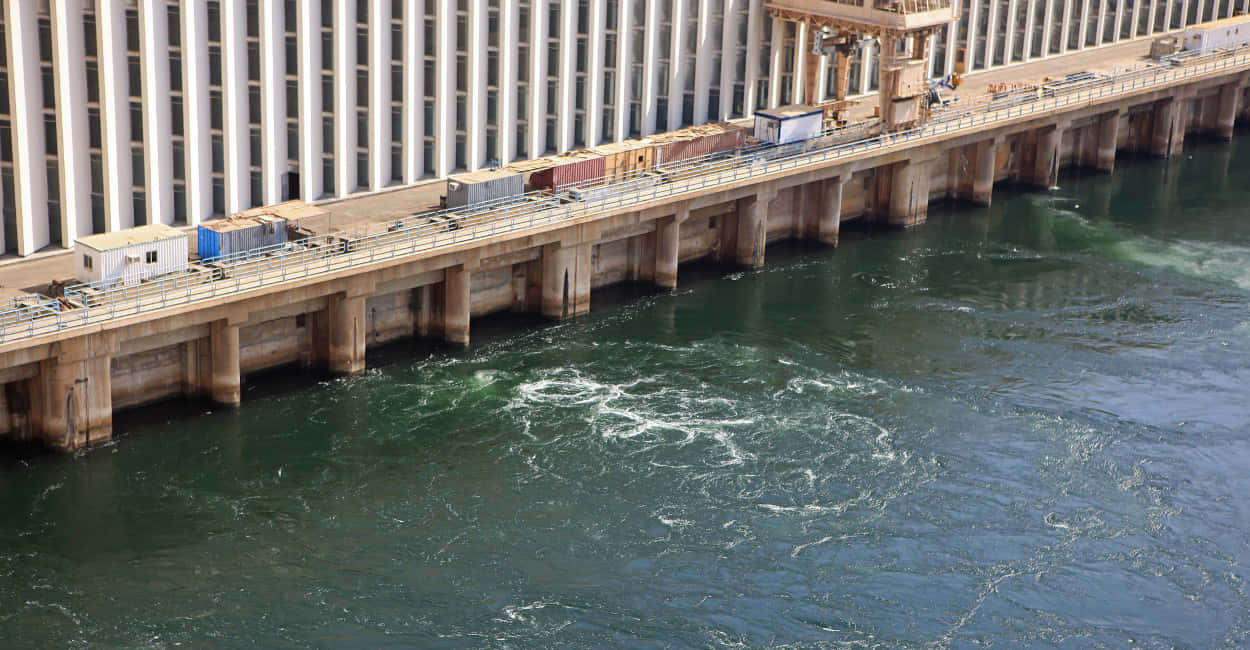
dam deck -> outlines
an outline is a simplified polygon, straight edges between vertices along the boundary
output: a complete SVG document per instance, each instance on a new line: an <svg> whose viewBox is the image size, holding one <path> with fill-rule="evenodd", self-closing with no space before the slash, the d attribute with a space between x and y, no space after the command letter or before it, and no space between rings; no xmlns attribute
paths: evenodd
<svg viewBox="0 0 1250 650"><path fill-rule="evenodd" d="M598 201L511 206L468 217L455 230L413 219L388 232L364 233L338 250L329 245L237 263L225 277L201 281L171 278L109 293L91 306L0 323L0 432L69 450L110 437L112 412L179 395L203 396L225 405L239 404L241 380L249 373L290 364L319 365L344 376L363 371L366 346L413 336L433 336L468 345L472 318L499 311L536 312L557 320L589 312L591 289L628 281L675 287L679 263L708 258L759 268L769 242L800 236L836 246L841 221L868 217L900 228L922 224L930 201L952 198L988 204L996 181L1017 181L1050 188L1063 165L1112 170L1117 151L1140 151L1162 156L1178 153L1188 132L1203 132L1230 138L1236 119L1245 112L1250 53L1243 50L1194 59L1182 65L1136 66L1130 57L1120 68L1071 87L965 102L920 128L865 139L836 131L806 144L688 163L671 169L672 181L660 185L622 184ZM427 189L417 188L358 199L359 219L376 218L384 204ZM1024 75L1018 66L1002 74Z"/></svg>

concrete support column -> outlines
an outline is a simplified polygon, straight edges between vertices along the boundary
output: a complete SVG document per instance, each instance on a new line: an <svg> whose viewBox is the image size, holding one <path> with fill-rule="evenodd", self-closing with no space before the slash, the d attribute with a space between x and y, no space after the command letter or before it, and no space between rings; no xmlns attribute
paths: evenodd
<svg viewBox="0 0 1250 650"><path fill-rule="evenodd" d="M1114 170L1117 148L1120 113L1117 111L1102 115L1097 125L1098 133L1096 160L1096 166L1098 170L1110 173Z"/></svg>
<svg viewBox="0 0 1250 650"><path fill-rule="evenodd" d="M540 157L552 143L548 143L546 139L547 105L547 88L548 80L546 46L548 37L549 17L548 0L532 0L530 12L530 27L529 31L531 47L529 59L530 66L529 75L530 86L529 95L529 105L522 110L528 110L528 140L526 144L526 153L530 159ZM449 29L454 29L454 14L455 2L449 4L451 13L447 20L451 21ZM648 4L648 12L653 11L651 6L659 0L646 0ZM454 46L448 55L454 59ZM437 66L441 74L443 69L451 66ZM644 74L644 96L646 93L646 83ZM454 77L451 89L454 95ZM653 70L655 66L650 66L647 70ZM644 100L644 114L647 107ZM438 0L445 3L450 0ZM648 31L648 39L652 40Z"/></svg>
<svg viewBox="0 0 1250 650"><path fill-rule="evenodd" d="M1188 108L1188 97L1183 96L1164 99L1156 102L1154 110L1154 124L1151 151L1153 155L1166 157L1180 153L1183 147Z"/></svg>
<svg viewBox="0 0 1250 650"><path fill-rule="evenodd" d="M569 245L556 243L545 246L542 255L542 283L541 314L548 318L560 320L589 314L591 255L590 244Z"/></svg>
<svg viewBox="0 0 1250 650"><path fill-rule="evenodd" d="M846 181L845 176L823 180L822 194L817 229L817 238L819 242L836 247L839 242L839 237L843 190Z"/></svg>
<svg viewBox="0 0 1250 650"><path fill-rule="evenodd" d="M630 113L629 106L631 95L631 84L629 79L632 69L632 55L631 44L632 38L628 37L632 32L633 6L635 2L643 2L647 0L618 0L617 23L618 27L617 48L617 72L614 91L615 91L614 129L615 141L627 140L630 130Z"/></svg>
<svg viewBox="0 0 1250 650"><path fill-rule="evenodd" d="M130 114L126 33L126 3L122 0L99 0L96 4L97 36L100 77L100 93L102 153L102 168L104 175L104 193L107 231L115 231L135 226L131 149ZM201 130L207 139L208 128L206 122ZM10 70L10 86L16 82ZM207 191L211 206L211 186ZM192 133L193 125L188 124L188 133ZM10 7L24 3L8 3Z"/></svg>
<svg viewBox="0 0 1250 650"><path fill-rule="evenodd" d="M424 174L424 52L425 46L424 3L405 2L403 6L403 95L402 138L404 146L403 162L404 166L403 177L405 184L414 184ZM516 10L511 3L504 3L504 27L500 45L506 48L515 48L516 34ZM501 124L512 124L515 120L515 92L500 92ZM501 58L503 65L512 71L511 81L515 79L515 50L511 50L511 56ZM515 88L515 83L509 81L500 88ZM508 133L506 142L511 142L512 133Z"/></svg>
<svg viewBox="0 0 1250 650"><path fill-rule="evenodd" d="M894 164L891 171L889 203L887 209L887 220L889 225L899 227L910 227L923 224L927 217L929 182L927 163L912 161L904 161Z"/></svg>
<svg viewBox="0 0 1250 650"><path fill-rule="evenodd" d="M249 92L248 87L246 28L246 0L221 0L222 66L222 80L224 104L223 129L224 134L225 212L231 214L251 207L250 160L250 137L248 121Z"/></svg>
<svg viewBox="0 0 1250 650"><path fill-rule="evenodd" d="M239 325L231 323L227 318L210 323L211 377L209 393L213 402L226 406L238 406L241 401L241 386Z"/></svg>
<svg viewBox="0 0 1250 650"><path fill-rule="evenodd" d="M759 106L759 99L757 95L760 64L760 54L762 50L764 19L762 4L763 0L749 0L749 4L747 20L747 40L745 56L744 115L752 115Z"/></svg>
<svg viewBox="0 0 1250 650"><path fill-rule="evenodd" d="M489 152L505 164L517 158L516 124L518 113L517 98L519 19L519 3L505 2L500 5L499 70L499 78L497 84L500 90L498 96L496 122L499 126L497 136L497 152Z"/></svg>
<svg viewBox="0 0 1250 650"><path fill-rule="evenodd" d="M183 76L184 124L183 128L185 157L184 163L186 214L187 224L193 226L211 217L213 212L211 143L209 125L210 121L208 47L208 24L206 3L184 3L180 10Z"/></svg>
<svg viewBox="0 0 1250 650"><path fill-rule="evenodd" d="M471 292L471 272L462 264L445 269L444 294L445 301L444 310L444 339L451 343L467 346L470 342Z"/></svg>
<svg viewBox="0 0 1250 650"><path fill-rule="evenodd" d="M58 111L56 123L60 179L49 179L51 183L59 180L61 205L61 245L69 249L78 237L92 234L93 226L90 194L91 186L85 68L83 64L85 55L83 9L82 0L63 0L52 4L51 9L53 48L53 69L55 81L55 101Z"/></svg>
<svg viewBox="0 0 1250 650"><path fill-rule="evenodd" d="M487 111L488 77L487 67L488 49L488 8L486 0L470 0L467 19L468 53L467 103L466 130L466 168L470 171L476 171L485 165L489 155L494 152L488 152L486 146L486 137L488 117ZM505 128L511 125L500 125Z"/></svg>
<svg viewBox="0 0 1250 650"><path fill-rule="evenodd" d="M708 122L710 89L713 77L712 58L715 51L711 46L713 0L699 0L696 40L692 47L696 55L693 107L693 124L702 124ZM722 14L721 27L728 18ZM722 42L722 57L725 48Z"/></svg>
<svg viewBox="0 0 1250 650"><path fill-rule="evenodd" d="M720 94L720 103L717 114L719 120L724 121L732 118L733 108L733 86L736 78L738 57L738 46L746 44L738 41L740 22L742 18L740 11L746 0L724 0L722 7L721 42L722 55L719 86L722 90Z"/></svg>
<svg viewBox="0 0 1250 650"><path fill-rule="evenodd" d="M1228 140L1232 140L1242 87L1237 83L1231 83L1220 87L1218 111L1213 131L1216 136Z"/></svg>
<svg viewBox="0 0 1250 650"><path fill-rule="evenodd" d="M688 0L671 0L671 13L673 25L670 35L667 97L668 101L668 114L667 118L668 130L677 129L681 124L683 115L684 91L686 75L685 54L685 22L687 18L689 4Z"/></svg>
<svg viewBox="0 0 1250 650"><path fill-rule="evenodd" d="M262 124L262 151L261 155L262 181L262 202L270 205L283 201L283 180L288 168L286 85L285 10L282 0L262 0L259 5L261 84Z"/></svg>
<svg viewBox="0 0 1250 650"><path fill-rule="evenodd" d="M150 224L172 224L174 220L172 144L172 109L170 99L170 68L168 57L170 49L168 4L162 2L139 2L140 54L146 199L145 203L148 213L145 221Z"/></svg>
<svg viewBox="0 0 1250 650"><path fill-rule="evenodd" d="M328 367L332 374L347 376L358 374L364 371L367 323L365 306L366 296L358 292L346 292L329 296L327 304L329 331Z"/></svg>
<svg viewBox="0 0 1250 650"><path fill-rule="evenodd" d="M738 225L736 254L735 259L739 265L751 268L758 268L764 266L768 226L769 206L777 193L769 188L761 188L760 193L753 197L743 199L738 202Z"/></svg>
<svg viewBox="0 0 1250 650"><path fill-rule="evenodd" d="M589 8L588 61L586 65L585 115L582 138L585 146L596 146L602 141L603 94L607 0L591 0Z"/></svg>
<svg viewBox="0 0 1250 650"><path fill-rule="evenodd" d="M569 151L574 148L575 135L576 83L577 62L576 58L577 44L579 4L578 0L560 0L559 69L558 73L556 118L557 122L557 142L548 144L556 147L559 152Z"/></svg>
<svg viewBox="0 0 1250 650"><path fill-rule="evenodd" d="M299 90L299 139L300 181L301 199L310 202L322 197L324 177L322 155L324 147L323 132L321 68L322 44L320 27L321 19L321 4L314 2L299 2L298 7L297 27ZM411 113L418 114L419 110L413 109ZM415 157L420 161L420 151Z"/></svg>
<svg viewBox="0 0 1250 650"><path fill-rule="evenodd" d="M997 149L997 141L992 139L976 144L976 163L975 174L972 180L971 189L968 197L971 202L981 205L991 205L993 188L995 180Z"/></svg>
<svg viewBox="0 0 1250 650"><path fill-rule="evenodd" d="M5 36L7 47L7 64L15 196L17 248L19 255L28 255L50 244L48 201L48 182L41 70L38 37L37 3L11 0L5 3Z"/></svg>
<svg viewBox="0 0 1250 650"><path fill-rule="evenodd" d="M360 181L358 177L358 143L357 70L357 2L366 0L337 0L333 3L334 69L335 193L339 196L345 196L356 191ZM454 102L454 85L451 90L451 101ZM452 133L453 128L442 133ZM453 28L455 19L451 17Z"/></svg>
<svg viewBox="0 0 1250 650"><path fill-rule="evenodd" d="M95 334L53 343L53 356L40 363L40 375L37 385L38 399L31 402L37 410L32 414L37 434L49 447L70 450L107 440L112 436L111 359L114 351L106 335Z"/></svg>
<svg viewBox="0 0 1250 650"><path fill-rule="evenodd" d="M1057 181L1059 147L1063 130L1055 125L1041 130L1037 134L1036 153L1034 163L1033 183L1039 187L1047 189L1056 185Z"/></svg>
<svg viewBox="0 0 1250 650"><path fill-rule="evenodd" d="M776 17L772 18L772 28L769 46L771 58L770 60L767 108L775 108L781 104L781 85L784 56L784 44L786 32L786 24L782 19Z"/></svg>
<svg viewBox="0 0 1250 650"><path fill-rule="evenodd" d="M368 17L369 33L368 61L369 65L369 107L368 118L369 178L366 185L373 191L378 191L391 184L392 172L391 146L392 140L392 97L393 89L391 72L392 58L392 38L391 15L392 3L386 0L370 0ZM486 129L484 123L480 130Z"/></svg>
<svg viewBox="0 0 1250 650"><path fill-rule="evenodd" d="M656 253L654 281L657 287L669 289L676 288L679 259L680 225L678 214L660 219L656 223Z"/></svg>

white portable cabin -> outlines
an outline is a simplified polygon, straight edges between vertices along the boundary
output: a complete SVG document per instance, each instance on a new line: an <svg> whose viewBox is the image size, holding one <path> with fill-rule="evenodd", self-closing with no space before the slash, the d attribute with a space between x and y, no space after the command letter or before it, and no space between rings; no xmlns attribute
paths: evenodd
<svg viewBox="0 0 1250 650"><path fill-rule="evenodd" d="M819 136L823 125L823 109L813 107L808 105L794 104L771 109L755 111L754 137L761 142L775 144L783 144L805 140Z"/></svg>
<svg viewBox="0 0 1250 650"><path fill-rule="evenodd" d="M1219 49L1231 49L1250 44L1250 16L1242 15L1195 25L1185 28L1181 41L1181 45L1184 50L1206 54Z"/></svg>
<svg viewBox="0 0 1250 650"><path fill-rule="evenodd" d="M166 225L157 224L138 227L116 232L87 236L75 241L76 277L81 282L102 282L108 284L119 282L130 284L161 275L185 270L188 263L188 234Z"/></svg>

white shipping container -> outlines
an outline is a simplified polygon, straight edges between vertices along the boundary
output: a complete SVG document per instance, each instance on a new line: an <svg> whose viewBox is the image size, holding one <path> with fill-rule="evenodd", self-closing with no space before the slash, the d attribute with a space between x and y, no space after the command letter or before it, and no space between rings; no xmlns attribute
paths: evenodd
<svg viewBox="0 0 1250 650"><path fill-rule="evenodd" d="M782 144L801 141L820 136L823 124L823 110L806 105L789 105L773 109L756 111L754 135L761 143Z"/></svg>
<svg viewBox="0 0 1250 650"><path fill-rule="evenodd" d="M91 282L132 284L158 276L185 270L188 262L188 234L166 225L156 224L110 233L88 236L75 241L76 278L81 282Z"/></svg>
<svg viewBox="0 0 1250 650"><path fill-rule="evenodd" d="M1208 53L1218 49L1231 49L1245 45L1250 44L1250 16L1236 16L1234 17L1191 26L1186 29L1182 38L1182 46L1184 50L1202 53Z"/></svg>

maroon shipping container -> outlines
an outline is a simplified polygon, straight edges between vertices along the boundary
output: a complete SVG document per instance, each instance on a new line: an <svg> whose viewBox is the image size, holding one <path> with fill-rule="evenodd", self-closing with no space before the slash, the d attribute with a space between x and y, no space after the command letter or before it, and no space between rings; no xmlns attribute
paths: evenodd
<svg viewBox="0 0 1250 650"><path fill-rule="evenodd" d="M533 187L554 190L570 186L586 187L602 184L605 171L605 165L603 156L581 153L548 158L557 164L535 172L530 176L529 182Z"/></svg>
<svg viewBox="0 0 1250 650"><path fill-rule="evenodd" d="M697 127L691 127L675 132L652 137L661 143L657 146L657 164L668 164L725 151L731 151L742 147L745 142L746 130L738 127L725 124L710 124Z"/></svg>

